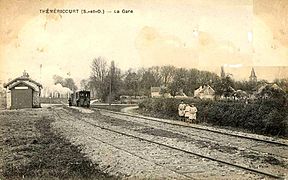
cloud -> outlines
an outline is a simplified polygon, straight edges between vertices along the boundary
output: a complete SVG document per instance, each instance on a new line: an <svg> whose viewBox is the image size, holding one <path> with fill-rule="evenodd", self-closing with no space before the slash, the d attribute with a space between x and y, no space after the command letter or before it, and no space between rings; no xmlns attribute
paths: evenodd
<svg viewBox="0 0 288 180"><path fill-rule="evenodd" d="M253 64L257 66L288 66L288 46L284 46L282 42L273 36L273 30L264 22L262 18L255 16L254 19L254 24L253 33L254 31L253 46L254 50L253 57Z"/></svg>
<svg viewBox="0 0 288 180"><path fill-rule="evenodd" d="M143 27L137 36L135 42L136 47L140 56L142 63L145 66L158 65L162 65L167 64L174 65L180 67L194 67L198 65L198 54L196 49L191 48L187 47L185 43L175 36L171 35L161 35L155 28L146 26L147 27Z"/></svg>

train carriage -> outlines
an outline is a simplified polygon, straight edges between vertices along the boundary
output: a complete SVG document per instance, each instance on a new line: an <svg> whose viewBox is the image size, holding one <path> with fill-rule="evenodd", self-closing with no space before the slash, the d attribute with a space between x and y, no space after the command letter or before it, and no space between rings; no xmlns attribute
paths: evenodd
<svg viewBox="0 0 288 180"><path fill-rule="evenodd" d="M86 107L90 107L90 91L80 90L82 91L77 91L73 93L69 99L69 106L73 106Z"/></svg>

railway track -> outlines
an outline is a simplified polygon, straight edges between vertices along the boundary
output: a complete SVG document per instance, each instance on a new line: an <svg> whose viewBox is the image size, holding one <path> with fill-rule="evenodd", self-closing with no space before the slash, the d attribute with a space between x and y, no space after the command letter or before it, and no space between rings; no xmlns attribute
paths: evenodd
<svg viewBox="0 0 288 180"><path fill-rule="evenodd" d="M171 125L167 125L163 126L162 122L155 122L151 123L147 120L143 120L142 118L132 118L129 116L114 114L114 112L111 116L110 112L105 112L105 113L101 111L100 113L105 116L108 116L113 118L120 119L121 122L125 121L135 123L136 127L138 123L142 124L148 128L146 132L142 131L144 133L154 132L159 129L174 134L179 135L183 137L189 141L196 143L190 145L197 145L199 148L204 147L209 150L213 150L214 149L222 154L226 152L227 153L232 154L230 161L236 158L233 154L237 151L240 158L247 157L252 158L258 157L263 160L263 162L275 165L275 162L279 164L282 163L287 164L281 167L287 167L288 163L288 150L286 146L282 146L278 144L270 144L265 141L258 141L254 142L253 140L245 138L243 139L238 137L232 136L233 138L226 134L220 134L216 136L209 131L204 131L204 133L200 130L195 131L190 130L189 126L186 128L180 128L176 126Z"/></svg>
<svg viewBox="0 0 288 180"><path fill-rule="evenodd" d="M242 135L232 134L230 139L230 133L206 129L197 127L193 127L193 125L184 123L185 122L169 122L148 117L142 118L142 116L128 114L126 113L104 110L105 112L104 114L101 108L101 113L106 116L117 118L127 121L136 122L140 122L152 128L158 128L185 136L191 137L191 140L201 144L207 146L207 142L209 144L208 146L215 147L219 151L223 151L222 149L223 147L225 152L226 148L228 152L236 150L240 151L240 155L243 157L255 158L255 156L260 158L266 163L275 165L275 161L286 163L283 167L287 167L288 163L288 153L287 144L282 142L278 142L260 139L253 137L249 137ZM143 119L154 122L155 123L145 123ZM167 124L167 126L163 127L164 126L160 123ZM109 113L113 114L118 116L111 116ZM216 133L217 137L214 137L213 133ZM230 158L234 159L234 155ZM193 131L188 130L193 128ZM126 116L128 118L122 118ZM182 128L176 128L180 126ZM208 133L202 133L206 131ZM172 121L171 119L167 121ZM179 125L178 123L183 123Z"/></svg>
<svg viewBox="0 0 288 180"><path fill-rule="evenodd" d="M245 136L245 135L229 133L212 129L203 128L198 126L195 126L187 124L182 124L174 122L171 122L174 120L164 120L166 121L161 120L158 118L149 117L140 115L136 115L127 113L113 111L102 109L97 108L93 107L94 108L92 109L99 110L115 114L130 117L146 119L147 120L161 123L166 124L173 125L181 127L189 128L204 131L211 132L224 135L240 138L247 139L260 142L276 145L286 147L288 147L288 142L282 142L275 140L270 140L257 138L249 136Z"/></svg>
<svg viewBox="0 0 288 180"><path fill-rule="evenodd" d="M222 160L210 156L206 156L202 154L189 151L184 149L169 145L149 139L145 138L122 131L100 125L97 124L81 118L76 119L84 122L94 127L110 132L126 137L135 139L152 144L171 149L177 151L187 154L191 155L211 161L212 161L229 166L243 170L252 173L271 178L276 179L284 179L283 177L277 174L274 174L247 167L242 165L237 164ZM55 113L61 118L57 112Z"/></svg>

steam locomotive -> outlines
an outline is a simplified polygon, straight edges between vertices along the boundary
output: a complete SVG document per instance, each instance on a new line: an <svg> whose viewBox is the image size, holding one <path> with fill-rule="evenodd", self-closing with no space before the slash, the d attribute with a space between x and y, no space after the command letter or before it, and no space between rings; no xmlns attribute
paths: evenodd
<svg viewBox="0 0 288 180"><path fill-rule="evenodd" d="M69 101L69 106L73 106L86 107L90 107L90 91L80 90L82 91L77 91L71 94L71 96L68 101Z"/></svg>

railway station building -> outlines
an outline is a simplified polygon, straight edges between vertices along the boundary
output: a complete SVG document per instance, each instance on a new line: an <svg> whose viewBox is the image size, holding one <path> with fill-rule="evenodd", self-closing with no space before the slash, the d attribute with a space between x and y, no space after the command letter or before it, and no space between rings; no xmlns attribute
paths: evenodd
<svg viewBox="0 0 288 180"><path fill-rule="evenodd" d="M35 81L30 78L29 77L28 73L24 71L22 76L16 78L6 84L4 84L4 88L6 88L7 108L8 109L17 109L30 108L34 108L41 107L40 103L40 99L41 89L43 88L41 84Z"/></svg>

